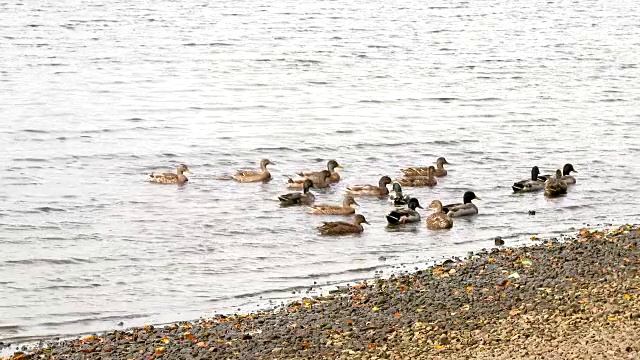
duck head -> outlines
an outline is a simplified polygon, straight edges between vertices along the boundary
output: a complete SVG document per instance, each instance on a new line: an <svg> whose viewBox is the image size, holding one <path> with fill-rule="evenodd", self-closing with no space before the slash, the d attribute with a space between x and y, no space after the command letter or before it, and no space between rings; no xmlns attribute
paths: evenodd
<svg viewBox="0 0 640 360"><path fill-rule="evenodd" d="M474 192L470 191L468 191L464 193L463 197L463 201L465 204L470 203L474 199L482 200L476 196Z"/></svg>

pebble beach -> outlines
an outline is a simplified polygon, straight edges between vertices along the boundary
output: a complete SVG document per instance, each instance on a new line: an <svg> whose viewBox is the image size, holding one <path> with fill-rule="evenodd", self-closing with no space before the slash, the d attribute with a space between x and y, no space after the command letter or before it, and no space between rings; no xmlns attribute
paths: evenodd
<svg viewBox="0 0 640 360"><path fill-rule="evenodd" d="M85 336L78 339L41 343L38 347L14 354L11 359L294 359L302 358L331 359L632 359L640 357L640 293L639 252L640 226L625 225L615 228L592 231L584 229L567 239L532 239L532 245L518 248L496 248L471 255L465 259L445 262L413 273L368 281L336 290L325 296L301 299L267 312L216 317L158 327L148 326Z"/></svg>

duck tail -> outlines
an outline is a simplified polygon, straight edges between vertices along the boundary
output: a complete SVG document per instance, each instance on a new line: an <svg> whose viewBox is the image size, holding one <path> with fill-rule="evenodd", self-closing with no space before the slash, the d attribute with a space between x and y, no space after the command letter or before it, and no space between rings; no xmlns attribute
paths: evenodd
<svg viewBox="0 0 640 360"><path fill-rule="evenodd" d="M513 191L516 192L522 191L524 188L525 187L523 183L515 182L512 186Z"/></svg>
<svg viewBox="0 0 640 360"><path fill-rule="evenodd" d="M386 215L386 218L389 224L394 225L398 224L400 220L401 216L401 214L400 213L396 211L393 211Z"/></svg>

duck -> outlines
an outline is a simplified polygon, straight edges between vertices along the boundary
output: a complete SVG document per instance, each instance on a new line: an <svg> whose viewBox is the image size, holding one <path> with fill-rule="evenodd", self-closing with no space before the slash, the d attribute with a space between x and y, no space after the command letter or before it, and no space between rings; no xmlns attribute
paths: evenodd
<svg viewBox="0 0 640 360"><path fill-rule="evenodd" d="M393 193L389 195L389 200L396 206L402 206L407 204L411 197L408 195L403 195L402 188L400 184L401 183L395 182L394 181L392 189Z"/></svg>
<svg viewBox="0 0 640 360"><path fill-rule="evenodd" d="M306 178L295 179L289 178L287 182L287 187L292 188L303 188L304 184L307 180L312 180L314 188L326 188L330 186L331 182L330 180L331 174L328 170L323 170Z"/></svg>
<svg viewBox="0 0 640 360"><path fill-rule="evenodd" d="M189 169L187 165L183 164L179 164L177 168L177 173L171 173L168 172L164 173L153 173L149 174L149 181L153 183L170 184L183 184L188 182L188 178L183 173L192 173Z"/></svg>
<svg viewBox="0 0 640 360"><path fill-rule="evenodd" d="M232 178L236 181L241 182L265 182L271 180L271 175L267 168L267 165L274 165L276 164L267 159L262 159L260 162L261 171L241 170L236 173Z"/></svg>
<svg viewBox="0 0 640 360"><path fill-rule="evenodd" d="M323 204L311 206L309 209L309 213L314 214L337 215L350 215L355 213L355 209L350 206L353 205L360 206L351 195L346 195L341 206L337 205L331 205Z"/></svg>
<svg viewBox="0 0 640 360"><path fill-rule="evenodd" d="M382 176L379 181L379 186L369 185L354 185L347 187L347 192L353 195L370 196L384 196L389 194L389 191L386 185L391 184L392 180L387 176Z"/></svg>
<svg viewBox="0 0 640 360"><path fill-rule="evenodd" d="M531 170L531 175L530 179L527 179L516 182L512 185L513 192L529 192L543 190L544 188L544 181L538 178L539 174L539 169L537 166L533 166Z"/></svg>
<svg viewBox="0 0 640 360"><path fill-rule="evenodd" d="M331 222L324 222L317 228L321 234L326 235L338 235L355 234L362 233L364 229L362 224L369 224L363 215L357 214L354 218L353 223L343 221Z"/></svg>
<svg viewBox="0 0 640 360"><path fill-rule="evenodd" d="M300 205L309 205L313 204L315 200L315 196L308 190L314 186L311 180L307 179L304 183L303 192L291 193L286 194L278 196L279 200L283 206Z"/></svg>
<svg viewBox="0 0 640 360"><path fill-rule="evenodd" d="M477 197L475 193L471 191L466 191L463 196L463 203L450 204L443 206L443 211L450 217L460 217L473 215L478 214L478 209L474 203L470 202L474 199L481 200L481 199Z"/></svg>
<svg viewBox="0 0 640 360"><path fill-rule="evenodd" d="M333 183L335 182L339 182L341 178L339 173L334 170L337 169L344 169L336 160L329 160L327 163L327 169L331 175L329 181ZM297 173L297 175L303 178L309 178L315 176L317 176L322 172L320 171L315 172L311 171L303 172Z"/></svg>
<svg viewBox="0 0 640 360"><path fill-rule="evenodd" d="M544 190L545 196L552 197L556 197L567 193L567 184L562 180L563 174L562 176L562 171L557 169L555 178L550 178L545 182L544 186Z"/></svg>
<svg viewBox="0 0 640 360"><path fill-rule="evenodd" d="M566 184L571 185L576 183L576 181L575 177L571 176L570 173L573 172L578 173L574 168L572 164L568 163L563 166L562 175L562 179ZM539 180L545 181L549 179L554 177L556 175L540 175L538 176Z"/></svg>
<svg viewBox="0 0 640 360"><path fill-rule="evenodd" d="M442 203L438 200L433 200L429 206L434 212L426 218L426 222L427 228L433 230L446 229L450 229L453 225L453 221L448 214L443 211Z"/></svg>
<svg viewBox="0 0 640 360"><path fill-rule="evenodd" d="M386 216L387 222L391 225L419 222L421 218L419 213L414 209L419 208L423 209L419 202L416 198L410 198L407 204L407 208L393 210L388 214Z"/></svg>
<svg viewBox="0 0 640 360"><path fill-rule="evenodd" d="M402 172L407 176L428 176L428 171L431 166L427 167L413 167L402 169ZM442 177L447 175L447 170L443 168L445 164L449 164L444 157L439 157L436 161L436 165L437 167L434 172L434 176L438 177Z"/></svg>
<svg viewBox="0 0 640 360"><path fill-rule="evenodd" d="M399 179L398 182L403 186L412 187L427 186L432 187L437 185L437 179L435 179L434 175L436 168L430 165L427 172L427 176L408 176L404 178Z"/></svg>

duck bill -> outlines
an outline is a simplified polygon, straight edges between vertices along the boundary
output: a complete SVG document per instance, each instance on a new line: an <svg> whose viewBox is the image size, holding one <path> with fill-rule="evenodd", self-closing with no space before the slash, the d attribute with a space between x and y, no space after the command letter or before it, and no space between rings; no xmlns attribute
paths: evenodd
<svg viewBox="0 0 640 360"><path fill-rule="evenodd" d="M193 174L193 172L187 169L188 170L183 171L190 174Z"/></svg>
<svg viewBox="0 0 640 360"><path fill-rule="evenodd" d="M345 168L341 165L334 167L337 169L343 169Z"/></svg>
<svg viewBox="0 0 640 360"><path fill-rule="evenodd" d="M483 200L481 198L477 197L473 198L476 200Z"/></svg>
<svg viewBox="0 0 640 360"><path fill-rule="evenodd" d="M370 225L370 223L369 222L365 220L363 223Z"/></svg>
<svg viewBox="0 0 640 360"><path fill-rule="evenodd" d="M353 205L358 206L360 206L360 204L356 203L358 202L353 201Z"/></svg>

